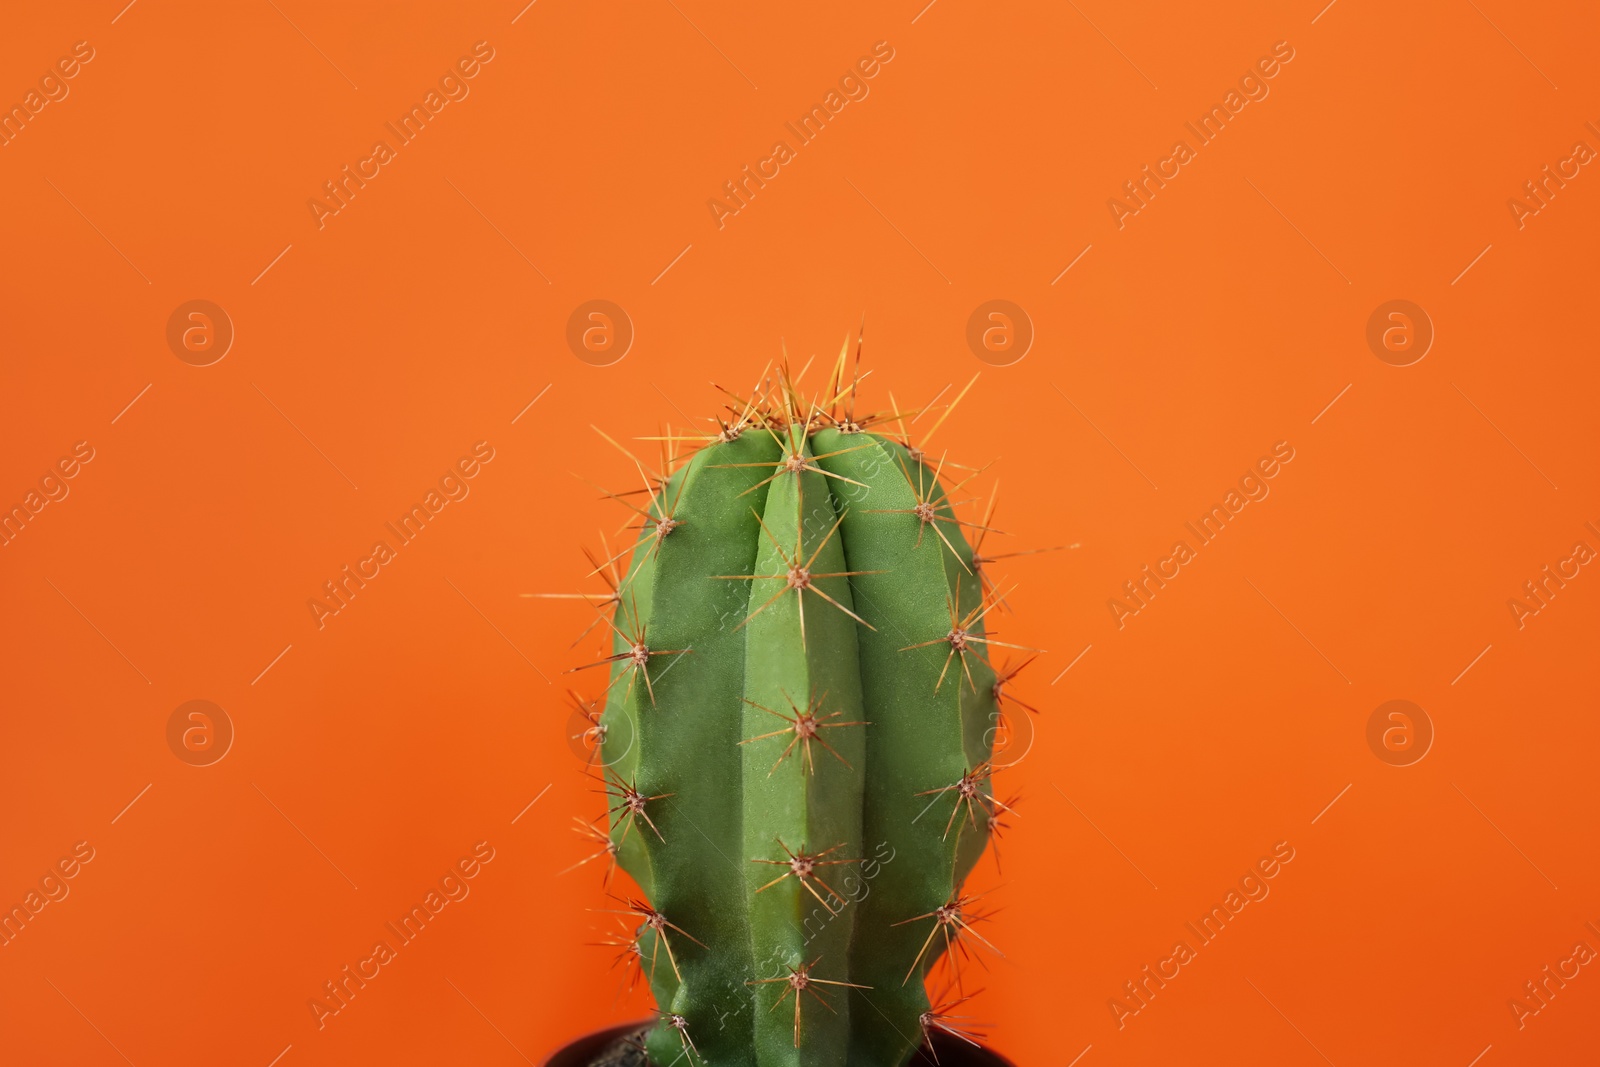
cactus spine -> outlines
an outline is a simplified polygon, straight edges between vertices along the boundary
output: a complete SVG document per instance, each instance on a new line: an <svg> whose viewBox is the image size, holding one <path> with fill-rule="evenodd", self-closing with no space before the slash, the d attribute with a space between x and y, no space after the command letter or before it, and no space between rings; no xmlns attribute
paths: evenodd
<svg viewBox="0 0 1600 1067"><path fill-rule="evenodd" d="M820 401L802 401L786 371L654 490L615 604L602 746L611 842L646 899L613 898L662 1016L646 1042L653 1061L731 1067L900 1066L920 1043L931 1018L923 977L956 940L977 938L961 884L982 853L999 807L987 781L999 696L982 619L991 604L934 464L902 441L872 429L905 420L853 416L856 382L842 353Z"/></svg>

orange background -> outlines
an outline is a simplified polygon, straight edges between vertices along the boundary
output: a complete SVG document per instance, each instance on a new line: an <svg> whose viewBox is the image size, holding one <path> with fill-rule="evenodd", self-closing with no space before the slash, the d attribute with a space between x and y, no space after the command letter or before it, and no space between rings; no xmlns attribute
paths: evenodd
<svg viewBox="0 0 1600 1067"><path fill-rule="evenodd" d="M973 1012L1018 1063L1558 1064L1595 1057L1600 979L1588 966L1520 1029L1507 1001L1600 926L1594 652L1600 579L1586 568L1520 630L1506 602L1598 523L1593 298L1600 181L1587 166L1520 230L1506 202L1600 121L1592 52L1599 17L1584 5L1506 3L1150 5L823 4L785 11L692 1L399 4L112 2L11 10L0 38L0 101L19 100L80 39L97 54L0 156L5 212L0 500L9 508L82 439L96 456L0 555L5 608L0 899L17 902L80 840L96 855L0 956L0 1061L20 1064L523 1063L587 1029L649 1010L607 971L598 873L556 874L585 853L569 824L599 804L566 744L562 691L586 608L519 594L582 589L582 546L625 517L571 473L629 488L629 465L588 429L629 437L716 410L710 380L747 385L778 351L828 357L865 314L870 398L913 404L984 371L937 441L1004 484L996 548L1079 542L1079 549L1015 560L1010 636L1050 650L1017 691L1042 709L1034 749L999 785L1022 792L1022 817L975 877L1002 909L986 932L1000 947ZM470 489L320 631L305 604L480 439L496 450ZM1105 604L1280 439L1296 450L1271 487L1121 630ZM705 203L882 39L896 51L869 88L720 231ZM469 89L320 230L306 204L480 39L496 50ZM1269 89L1119 231L1105 204L1281 40L1295 50ZM436 922L319 1031L307 1004L475 844L496 855ZM1280 840L1296 849L1270 889L1121 1029L1107 1005ZM968 314L997 296L1026 309L1038 338L1021 363L987 369L963 340ZM626 359L597 369L567 351L567 315L593 297L624 306L638 333ZM1390 367L1366 348L1367 315L1393 297L1420 303L1438 334L1421 363ZM166 347L167 316L196 297L222 305L238 333L224 360L195 368ZM1367 717L1390 698L1420 704L1438 735L1421 763L1390 767L1366 746ZM223 761L195 768L167 748L167 718L192 698L224 707L238 734Z"/></svg>

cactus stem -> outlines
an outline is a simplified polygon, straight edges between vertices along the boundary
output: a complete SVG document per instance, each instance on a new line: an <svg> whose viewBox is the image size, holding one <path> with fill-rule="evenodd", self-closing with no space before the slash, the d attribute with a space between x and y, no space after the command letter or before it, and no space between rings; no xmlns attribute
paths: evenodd
<svg viewBox="0 0 1600 1067"><path fill-rule="evenodd" d="M926 532L930 527L951 553L968 573L975 573L938 524L943 523L982 530L988 527L958 519L952 514L943 514L938 509L943 506L947 509L954 506L947 495L942 499L936 500L935 495L940 483L939 478L945 464L945 458L941 457L939 464L932 474L931 482L924 477L930 473L919 461L918 479L913 480L903 458L897 455L896 459L908 484L915 495L916 501L913 507L900 509L870 509L868 513L915 515L919 522L918 535L915 547L920 548ZM961 487L963 482L951 487L950 493Z"/></svg>
<svg viewBox="0 0 1600 1067"><path fill-rule="evenodd" d="M776 841L788 858L778 860L766 859L752 859L753 863L788 867L788 871L755 890L760 893L792 876L820 903L832 914L837 914L849 902L824 881L815 869L822 866L855 864L862 861L858 859L824 859L843 846L843 842L817 853L793 852L780 838ZM838 909L818 893L813 883L818 885L839 903Z"/></svg>
<svg viewBox="0 0 1600 1067"><path fill-rule="evenodd" d="M932 1030L937 1029L975 1047L980 1047L977 1039L985 1036L976 1031L962 1028L973 1024L967 1023L958 1023L957 1020L970 1020L972 1016L951 1014L951 1010L977 995L978 991L929 1009L918 1018L925 1037L925 1042L937 1065L938 1056L931 1040Z"/></svg>
<svg viewBox="0 0 1600 1067"><path fill-rule="evenodd" d="M965 771L958 781L950 785L917 793L916 796L940 796L948 792L955 791L956 801L943 835L947 838L964 804L973 829L978 829L977 808L982 807L987 818L996 809L1012 811L1007 805L989 794L983 792L982 785L991 779L994 772L992 765L986 761L973 768Z"/></svg>
<svg viewBox="0 0 1600 1067"><path fill-rule="evenodd" d="M1001 641L974 632L974 627L999 605L1000 598L984 600L964 616L959 616L955 600L947 598L951 627L946 636L903 647L900 652L944 643L948 643L950 649L935 686L935 693L940 689L952 658L960 656L962 668L973 691L977 691L966 656L969 651L987 663L985 653L974 645L993 645L1037 653L1043 650Z"/></svg>
<svg viewBox="0 0 1600 1067"><path fill-rule="evenodd" d="M614 493L597 486L604 498L615 500L641 517L642 523L628 528L653 530L654 542L649 550L651 554L657 552L662 541L678 526L684 525L684 521L676 518L675 514L683 486L681 482L670 508L665 503L665 476L661 477L662 490L657 490L640 462L624 449L621 450L634 462L644 484L642 491L650 495L650 510L643 509L624 499L625 494ZM608 562L615 562L616 557Z"/></svg>
<svg viewBox="0 0 1600 1067"><path fill-rule="evenodd" d="M643 675L651 703L655 706L655 696L648 670L649 659L655 656L688 654L691 649L661 650L651 650L646 643L646 626L639 623L636 602L632 607L633 622L629 625L632 632L625 632L609 619L605 620L609 628L628 645L626 650L585 665L570 669L567 673L618 663L625 663L625 669L616 675L607 686L608 693L624 675L629 678L629 685L624 698L631 695L637 677Z"/></svg>
<svg viewBox="0 0 1600 1067"><path fill-rule="evenodd" d="M768 432L785 452L779 460L731 464L714 464L709 466L720 469L760 467L774 468L774 473L743 491L741 496L757 491L784 474L798 475L807 471L866 488L865 483L826 470L816 465L815 461L875 446L867 444L809 456L805 454L802 444L793 440L785 443L772 428L768 427Z"/></svg>
<svg viewBox="0 0 1600 1067"><path fill-rule="evenodd" d="M746 698L744 702L790 723L789 727L739 741L741 745L789 733L794 735L769 771L768 778L772 775L798 744L801 748L801 760L810 776L815 773L815 764L810 742L814 741L823 746L849 769L852 765L820 735L819 731L824 728L871 725L868 721L830 722L842 714L841 710L825 715L818 715L827 692L811 698L803 712L785 692L784 696L795 713L792 717Z"/></svg>
<svg viewBox="0 0 1600 1067"><path fill-rule="evenodd" d="M691 1064L695 1058L700 1058L699 1053L688 1033L688 1021L684 1016L674 1013L659 1013L667 1025L677 1032L684 1049L683 1055L691 1055Z"/></svg>
<svg viewBox="0 0 1600 1067"><path fill-rule="evenodd" d="M653 529L654 542L649 553L659 552L661 543L678 527L685 524L683 520L677 519L675 515L684 484L680 481L671 508L665 505L665 488L658 492L651 488L651 512L644 513L644 520L636 529Z"/></svg>
<svg viewBox="0 0 1600 1067"><path fill-rule="evenodd" d="M573 828L579 835L600 846L598 850L558 873L564 875L603 856L608 858L609 862L602 886L608 890L610 881L616 869L618 853L620 849L619 843L612 840L609 835L592 824L575 816L574 821L577 825Z"/></svg>
<svg viewBox="0 0 1600 1067"><path fill-rule="evenodd" d="M987 621L1011 587L999 570L1011 540L990 544L997 497L976 490L988 469L951 462L939 432L977 381L949 384L927 404L903 409L893 397L870 414L861 391L863 326L852 365L850 346L792 367L786 350L749 388L724 389L709 418L659 424L653 437L604 439L632 463L642 480L603 494L628 509L614 523L633 544L588 557L604 588L563 598L593 603L608 618L579 644L605 641L582 670L604 666L603 719L588 714L595 704L575 694L567 733L605 748L586 768L607 798L606 822L576 826L586 841L568 872L583 866L631 875L598 935L630 974L629 989L648 983L659 1011L646 1045L653 1062L670 1067L908 1063L920 1038L938 1038L941 1056L972 1036L963 981L968 964L989 965L988 906L962 889L992 838L1013 823L1016 799L993 788L996 735L1039 711L1011 694L1038 650L1000 640ZM872 841L880 842L871 896L850 892ZM746 585L705 586L707 577Z"/></svg>
<svg viewBox="0 0 1600 1067"><path fill-rule="evenodd" d="M1004 954L974 929L971 924L988 919L989 913L969 912L968 907L983 895L967 896L958 893L936 910L891 925L901 926L929 918L936 920L903 983L909 982L936 936L942 934L946 956L950 962L957 986L957 992L961 992L960 973L957 953L966 955L965 938L972 938L1003 958Z"/></svg>
<svg viewBox="0 0 1600 1067"><path fill-rule="evenodd" d="M665 840L647 812L646 807L649 802L674 796L670 793L647 796L637 789L632 782L627 782L608 768L606 773L611 777L602 790L607 796L619 802L609 809L608 814L621 816L625 823L622 835L617 843L619 848L623 844L636 821L641 818L660 840Z"/></svg>
<svg viewBox="0 0 1600 1067"><path fill-rule="evenodd" d="M643 518L640 524L625 525L623 529L654 529L654 543L638 558L647 559L655 555L662 540L683 522L669 513L654 515L622 499L620 495L602 490L604 497L617 500ZM610 570L616 579L615 588L620 594L620 588L623 583L616 570L616 563L634 550L633 546L626 546L617 552L609 556L602 562L598 562L588 576L602 573L603 569ZM654 500L654 491L647 486L645 491L650 491ZM591 562L595 562L591 555Z"/></svg>
<svg viewBox="0 0 1600 1067"><path fill-rule="evenodd" d="M809 973L819 960L820 956L809 963L788 967L788 974L772 978L749 981L745 984L754 986L784 982L785 988L768 1013L775 1011L790 995L794 994L794 1017L793 1046L800 1049L802 1031L801 1009L802 993L808 993L831 1012L835 1010L820 990L811 988L816 985L825 985L869 990L870 986L854 983L816 978Z"/></svg>
<svg viewBox="0 0 1600 1067"><path fill-rule="evenodd" d="M759 514L752 511L785 566L784 572L776 574L716 575L710 577L719 580L784 579L785 584L733 629L740 629L791 590L796 593L802 649L806 647L806 637L803 593L808 591L822 598L862 625L875 630L873 626L815 584L815 579L848 577L867 574L884 573L880 571L856 571L813 573L809 567L836 533L848 512L842 513L806 561L801 563L803 524L797 524L796 541L793 557L783 548Z"/></svg>
<svg viewBox="0 0 1600 1067"><path fill-rule="evenodd" d="M665 932L670 929L705 949L705 945L644 902L629 898L620 898L613 895L613 899L625 904L625 910L601 909L611 914L632 915L642 920L644 926L655 934L651 953L649 977L653 980L660 947L665 946L670 964L681 982L681 975L669 940Z"/></svg>

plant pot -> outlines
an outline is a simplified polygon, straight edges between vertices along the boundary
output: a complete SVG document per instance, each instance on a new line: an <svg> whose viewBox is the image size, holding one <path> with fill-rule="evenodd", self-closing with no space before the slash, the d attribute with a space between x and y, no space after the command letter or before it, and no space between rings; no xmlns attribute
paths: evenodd
<svg viewBox="0 0 1600 1067"><path fill-rule="evenodd" d="M926 1045L911 1058L908 1067L1016 1067L1009 1060L985 1048L973 1046L954 1037L935 1032L931 1049ZM651 1025L649 1019L607 1028L581 1037L558 1050L545 1060L543 1067L591 1067L608 1051L619 1045L629 1036Z"/></svg>

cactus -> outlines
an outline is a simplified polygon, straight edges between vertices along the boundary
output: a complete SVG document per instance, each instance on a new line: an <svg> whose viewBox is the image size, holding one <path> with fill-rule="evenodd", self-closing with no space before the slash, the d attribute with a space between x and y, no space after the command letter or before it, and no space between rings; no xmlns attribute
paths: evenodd
<svg viewBox="0 0 1600 1067"><path fill-rule="evenodd" d="M602 849L632 876L643 896L613 895L607 907L623 933L612 941L647 978L661 1016L646 1041L652 1061L732 1067L900 1066L934 1027L966 1038L928 999L924 978L944 955L961 999L960 959L989 943L972 926L984 916L961 890L1000 814L1011 809L990 789L991 755L1007 674L992 665L984 618L997 604L943 486L943 463L908 444L899 412L856 418L858 368L847 375L843 350L819 399L804 400L786 368L730 410L734 417L679 467L649 479L630 561L606 598L611 654L593 665L609 672L603 712L594 716L609 822Z"/></svg>

